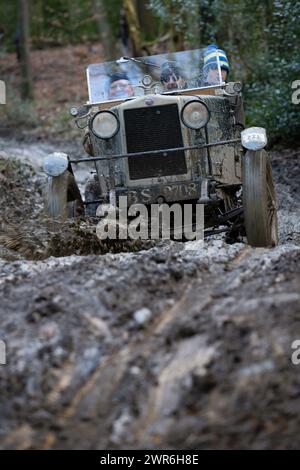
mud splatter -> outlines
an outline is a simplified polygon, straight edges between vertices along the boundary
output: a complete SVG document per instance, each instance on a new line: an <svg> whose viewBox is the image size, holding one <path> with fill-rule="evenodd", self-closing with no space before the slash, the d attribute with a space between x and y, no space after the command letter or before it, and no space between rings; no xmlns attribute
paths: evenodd
<svg viewBox="0 0 300 470"><path fill-rule="evenodd" d="M0 168L10 192L1 185L0 194L2 200L0 246L0 336L7 344L7 365L0 368L1 419L0 446L5 449L76 448L97 449L121 448L203 449L222 448L299 449L299 399L300 381L299 368L291 363L292 342L300 337L300 306L299 164L294 152L273 153L273 164L278 194L281 243L274 249L254 249L242 243L227 245L221 236L204 242L177 243L166 242L153 246L115 250L100 246L92 224L82 219L60 223L51 228L41 215L41 175L13 165L8 175Z"/></svg>

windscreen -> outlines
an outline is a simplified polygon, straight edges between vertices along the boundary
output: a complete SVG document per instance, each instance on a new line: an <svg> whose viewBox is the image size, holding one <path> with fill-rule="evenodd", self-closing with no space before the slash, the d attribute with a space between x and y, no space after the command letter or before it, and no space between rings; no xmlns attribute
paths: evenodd
<svg viewBox="0 0 300 470"><path fill-rule="evenodd" d="M188 51L161 54L137 58L122 57L118 60L96 64L89 65L87 69L87 76L89 96L89 102L96 103L127 99L145 94L147 89L154 93L162 93L221 85L224 80L224 75L222 71L222 58L217 49L206 48Z"/></svg>

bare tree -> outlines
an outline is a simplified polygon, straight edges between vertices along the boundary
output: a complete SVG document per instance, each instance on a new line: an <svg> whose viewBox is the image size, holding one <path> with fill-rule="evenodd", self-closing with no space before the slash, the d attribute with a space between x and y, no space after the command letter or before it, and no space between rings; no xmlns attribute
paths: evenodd
<svg viewBox="0 0 300 470"><path fill-rule="evenodd" d="M31 69L30 56L30 39L29 16L29 0L19 0L20 26L20 58L22 82L21 90L22 98L25 99L33 99L33 89Z"/></svg>
<svg viewBox="0 0 300 470"><path fill-rule="evenodd" d="M112 34L110 25L107 16L105 4L106 2L103 0L93 0L93 5L98 28L106 59L112 59L115 57L116 53L115 45L115 41Z"/></svg>
<svg viewBox="0 0 300 470"><path fill-rule="evenodd" d="M151 40L155 38L159 35L159 26L157 21L149 7L149 0L142 1L136 1L136 7L140 25L141 30L144 34L144 40Z"/></svg>
<svg viewBox="0 0 300 470"><path fill-rule="evenodd" d="M123 0L123 6L128 26L130 40L132 51L132 56L142 56L142 45L141 41L140 28L139 19L137 14L135 2L132 0Z"/></svg>

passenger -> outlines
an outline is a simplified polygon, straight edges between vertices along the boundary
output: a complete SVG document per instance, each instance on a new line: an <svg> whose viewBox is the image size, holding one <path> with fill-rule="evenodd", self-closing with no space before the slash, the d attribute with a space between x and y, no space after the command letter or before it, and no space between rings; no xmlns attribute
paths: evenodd
<svg viewBox="0 0 300 470"><path fill-rule="evenodd" d="M223 82L226 82L230 69L228 59L226 53L222 50L218 48L215 44L211 44L206 48L204 57L203 80L205 85L216 85L220 83L217 56L219 56L219 60L221 71L221 77Z"/></svg>
<svg viewBox="0 0 300 470"><path fill-rule="evenodd" d="M226 82L230 69L229 62L225 51L218 48L216 44L211 44L206 48L204 56L203 78L201 82L201 86L205 86L216 85L220 84L220 79L217 60L217 54L219 57L220 66L221 72L221 77L223 82ZM235 103L232 104L234 111L235 122L238 127L245 128L245 116L242 98L239 94L235 98Z"/></svg>
<svg viewBox="0 0 300 470"><path fill-rule="evenodd" d="M163 63L161 68L161 72L160 79L164 86L164 91L170 91L178 89L182 89L186 88L186 82L184 78L183 79L183 74L179 66L174 62L168 61Z"/></svg>
<svg viewBox="0 0 300 470"><path fill-rule="evenodd" d="M110 77L110 85L108 97L110 99L126 98L134 96L134 90L130 81L127 74L124 72L115 72L117 73L113 73Z"/></svg>

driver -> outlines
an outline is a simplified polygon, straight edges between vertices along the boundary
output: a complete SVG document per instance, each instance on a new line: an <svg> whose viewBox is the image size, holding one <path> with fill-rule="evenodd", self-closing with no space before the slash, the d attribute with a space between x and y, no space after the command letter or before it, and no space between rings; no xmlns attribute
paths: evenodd
<svg viewBox="0 0 300 470"><path fill-rule="evenodd" d="M130 81L127 74L124 72L115 72L117 73L113 73L110 77L110 85L109 89L108 98L111 99L125 98L134 96L134 90Z"/></svg>
<svg viewBox="0 0 300 470"><path fill-rule="evenodd" d="M164 87L164 91L170 91L178 89L184 89L186 86L186 82L183 77L183 74L179 66L175 62L171 61L167 61L162 64L161 69L160 79Z"/></svg>
<svg viewBox="0 0 300 470"><path fill-rule="evenodd" d="M122 98L128 98L134 96L134 90L128 76L125 72L114 72L110 77L110 82L108 94L108 98L112 100ZM83 140L83 145L85 150L89 155L94 156L93 151L90 135L90 131L86 130Z"/></svg>

